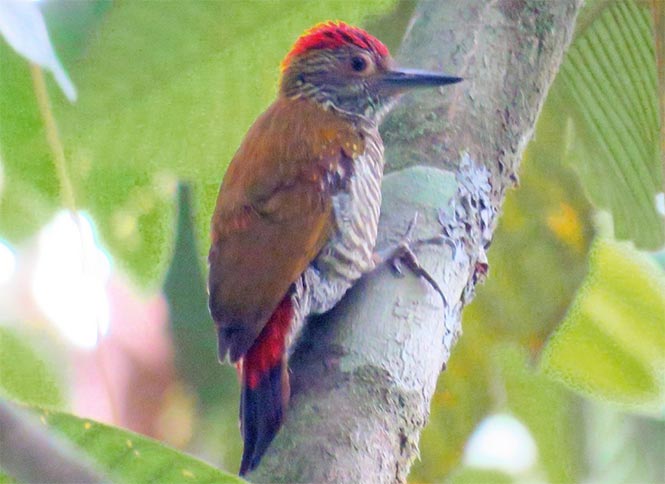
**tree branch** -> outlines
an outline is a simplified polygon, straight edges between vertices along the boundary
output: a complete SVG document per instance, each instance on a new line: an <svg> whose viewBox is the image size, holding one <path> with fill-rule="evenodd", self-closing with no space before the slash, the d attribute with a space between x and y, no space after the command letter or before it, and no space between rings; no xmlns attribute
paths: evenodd
<svg viewBox="0 0 665 484"><path fill-rule="evenodd" d="M417 458L419 434L426 422L437 380L461 331L461 310L473 297L475 285L487 272L486 256L506 189L515 185L520 157L533 131L535 121L571 37L581 0L468 0L464 2L423 1L416 10L397 59L401 65L436 69L467 78L457 86L406 98L383 126L389 172L384 181L379 248L399 240L416 210L421 216L416 236L427 237L443 233L444 244L421 248L418 258L444 289L446 305L430 286L409 274L399 280L387 269L378 270L359 282L333 311L309 324L291 361L293 394L286 422L258 469L248 477L256 482L405 482L413 459Z"/></svg>

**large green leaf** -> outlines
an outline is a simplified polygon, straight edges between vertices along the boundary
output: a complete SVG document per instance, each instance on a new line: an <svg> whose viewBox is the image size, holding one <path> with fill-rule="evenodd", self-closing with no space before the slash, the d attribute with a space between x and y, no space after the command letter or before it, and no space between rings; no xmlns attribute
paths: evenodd
<svg viewBox="0 0 665 484"><path fill-rule="evenodd" d="M96 462L104 473L123 483L218 482L244 482L194 458L163 445L156 441L131 432L67 414L44 408L62 405L62 398L55 377L32 347L27 345L16 332L0 327L0 393L15 400L39 407L34 407L42 424L64 435ZM0 482L8 478L0 473Z"/></svg>
<svg viewBox="0 0 665 484"><path fill-rule="evenodd" d="M652 19L649 9L632 0L613 2L592 2L588 18L568 52L552 90L550 109L563 110L566 116L568 160L578 171L588 194L596 204L611 211L614 218L616 236L621 239L632 239L641 248L660 248L665 242L665 231L662 217L657 212L655 201L656 194L663 191L662 153L659 143L660 123L658 111L659 96Z"/></svg>
<svg viewBox="0 0 665 484"><path fill-rule="evenodd" d="M636 250L628 244L600 238L594 244L590 261L590 273L564 321L547 345L542 362L545 372L586 395L623 404L648 412L661 413L665 390L665 272L648 256Z"/></svg>
<svg viewBox="0 0 665 484"><path fill-rule="evenodd" d="M156 441L125 430L113 427L64 413L35 409L42 424L67 438L98 465L99 469L119 483L207 483L242 483L242 479L219 470L195 458L168 447Z"/></svg>
<svg viewBox="0 0 665 484"><path fill-rule="evenodd" d="M202 253L206 250L209 221L219 183L226 167L248 126L275 96L281 59L301 32L318 21L336 18L359 24L371 15L388 11L394 0L360 1L329 0L307 4L295 0L283 2L114 2L76 61L65 62L80 95L77 104L69 105L55 89L50 90L78 203L94 216L105 243L119 262L144 284L157 283L170 258L175 180L180 178L194 182L197 228ZM12 240L32 234L58 206L58 189L36 106L27 65L20 57L0 43L0 139L7 186L0 204L0 234Z"/></svg>
<svg viewBox="0 0 665 484"><path fill-rule="evenodd" d="M57 377L36 352L18 333L6 327L0 327L0 393L14 400L33 405L48 406L60 406L63 401Z"/></svg>

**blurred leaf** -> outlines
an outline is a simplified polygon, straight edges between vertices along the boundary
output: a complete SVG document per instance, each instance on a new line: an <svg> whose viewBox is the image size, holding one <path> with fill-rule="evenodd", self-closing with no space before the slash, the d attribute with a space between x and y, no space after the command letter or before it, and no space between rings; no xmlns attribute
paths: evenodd
<svg viewBox="0 0 665 484"><path fill-rule="evenodd" d="M0 190L0 233L10 240L17 241L31 235L45 223L60 207L59 187L34 93L32 81L27 64L12 52L4 42L0 41L0 139L0 172L4 170L6 179ZM84 50L87 36L100 19L105 7L110 3L106 0L97 0L85 2L65 2L52 0L39 3L47 22L50 36L66 66L71 70L71 64ZM61 100L60 91L52 92L55 101Z"/></svg>
<svg viewBox="0 0 665 484"><path fill-rule="evenodd" d="M75 101L77 96L75 87L59 60L51 43L41 11L35 3L12 0L6 0L0 3L0 33L13 49L31 62L53 73L55 79L70 101Z"/></svg>
<svg viewBox="0 0 665 484"><path fill-rule="evenodd" d="M639 125L651 157L639 159L649 168L629 165L634 182L647 184L650 191L630 191L631 186L608 171L606 154L589 159L579 155L571 139L597 142L570 119L569 109L587 110L594 108L572 98L560 76L539 117L535 135L523 157L520 190L509 192L489 256L491 271L486 285L479 287L477 299L464 311L464 336L457 345L441 378L432 406L431 420L421 439L422 460L414 466L413 478L425 482L439 481L459 463L467 437L490 409L507 404L529 426L541 449L541 464L552 482L581 480L584 428L578 422L578 403L559 385L525 366L526 355L513 356L502 368L506 393L496 391L497 361L489 356L501 352L506 343L518 344L533 361L538 357L547 340L563 318L587 272L587 253L593 236L592 209L585 195L587 183L604 184L599 189L603 196L614 197L624 223L636 223L639 231L645 222L651 225L651 234L641 232L636 236L656 240L662 228L654 212L653 195L661 186L657 148L658 123L645 123L643 95L649 92L651 105L655 106L656 94L652 84L640 85L638 91L622 83L623 91L603 92L604 99L617 99L617 104L630 106L630 115L643 121ZM607 62L604 47L597 46L583 54L597 56L588 65ZM623 47L613 47L623 54L640 49L629 36L622 39ZM596 2L601 8L591 15L587 27L594 27L593 17L603 18L602 8L624 2ZM655 72L652 66L640 73L622 72L617 75L623 80ZM593 95L608 87L616 88L616 78L604 86L593 86ZM584 350L566 355L574 365ZM625 196L637 197L638 202L622 205ZM614 129L609 120L601 121L601 128ZM642 34L651 35L648 23ZM611 183L621 183L621 189L615 189ZM639 58L647 67L649 59ZM651 38L639 38L648 44ZM649 215L640 218L645 209Z"/></svg>
<svg viewBox="0 0 665 484"><path fill-rule="evenodd" d="M505 338L519 342L536 355L552 331L559 324L587 272L587 252L593 236L592 208L581 187L579 177L565 162L565 136L563 116L555 98L548 97L537 123L534 137L525 150L522 161L519 190L508 192L503 208L500 224L489 252L490 276L486 284L478 288L478 298L465 312L465 318L484 325L487 331L498 332Z"/></svg>
<svg viewBox="0 0 665 484"><path fill-rule="evenodd" d="M319 21L336 18L358 24L373 15L388 11L394 0L358 1L328 0L304 5L298 0L282 2L167 2L115 2L85 48L84 55L68 68L79 89L79 103L70 107L57 96L52 97L79 206L91 212L112 255L141 283L155 285L168 265L173 221L171 207L177 178L194 182L196 204L201 210L195 215L201 255L207 250L209 222L215 198L224 171L248 126L275 96L280 61L301 32ZM57 205L57 189L25 62L0 45L0 140L7 184L0 207L0 233L12 240L32 234Z"/></svg>
<svg viewBox="0 0 665 484"><path fill-rule="evenodd" d="M652 20L650 10L631 0L616 2L594 2L590 8L589 20L593 20L574 41L570 48L552 89L559 109L563 109L568 116L567 157L579 173L590 198L599 206L610 210L613 216L617 239L633 239L637 245L644 248L659 248L665 243L665 231L663 219L656 210L655 195L663 190L662 155L659 144L660 124L658 110L658 86Z"/></svg>
<svg viewBox="0 0 665 484"><path fill-rule="evenodd" d="M63 413L36 409L42 423L69 439L98 464L99 468L118 482L127 483L172 483L176 482L207 483L241 483L246 481L215 468L199 460L170 448L156 441L122 429L109 426Z"/></svg>
<svg viewBox="0 0 665 484"><path fill-rule="evenodd" d="M59 204L57 179L51 158L37 104L32 88L32 81L28 67L24 60L13 52L4 42L0 41L0 124L0 160L4 177L2 190L0 194L0 234L12 242L33 234L58 208Z"/></svg>
<svg viewBox="0 0 665 484"><path fill-rule="evenodd" d="M662 412L662 404L665 393L663 378L665 371L665 274L650 257L632 248L629 244L600 239L595 242L591 255L589 276L561 326L548 343L543 356L542 364L545 372L583 394L627 405L649 412Z"/></svg>
<svg viewBox="0 0 665 484"><path fill-rule="evenodd" d="M616 0L587 0L578 15L575 25L575 37L580 35L601 16L604 11Z"/></svg>
<svg viewBox="0 0 665 484"><path fill-rule="evenodd" d="M62 405L63 400L56 377L42 360L29 345L24 342L17 333L6 327L0 327L0 393L14 400L33 405L56 407Z"/></svg>
<svg viewBox="0 0 665 484"><path fill-rule="evenodd" d="M574 401L570 392L556 382L529 368L527 352L515 346L507 346L497 349L496 356L497 366L500 370L507 399L506 403L511 413L527 426L537 444L540 461L546 473L549 482L559 483L564 482L580 482L582 469L584 435L578 408L578 402Z"/></svg>
<svg viewBox="0 0 665 484"><path fill-rule="evenodd" d="M178 204L177 233L173 258L164 283L164 292L170 308L170 320L176 353L176 365L185 382L195 388L202 404L206 406L218 404L222 398L231 399L235 402L238 395L235 372L231 366L219 364L217 356L217 338L215 326L209 314L207 306L207 293L203 274L200 267L197 246L195 238L190 187L182 183L178 190Z"/></svg>
<svg viewBox="0 0 665 484"><path fill-rule="evenodd" d="M177 227L173 257L165 279L163 291L168 301L170 312L170 322L175 351L175 361L179 374L189 387L195 391L202 411L197 425L200 431L195 433L195 447L200 455L208 455L217 463L221 457L222 462L235 466L240 460L242 441L238 428L237 409L240 395L235 369L230 365L218 363L216 330L207 307L207 293L201 268L195 236L191 190L187 184L181 183L178 189L178 204ZM204 430L215 427L214 438L205 439L211 435Z"/></svg>
<svg viewBox="0 0 665 484"><path fill-rule="evenodd" d="M570 57L583 56L583 63L568 61L547 100L537 124L536 134L524 154L520 190L508 194L500 224L489 254L491 273L486 285L478 289L478 298L464 313L465 335L458 344L440 383L432 408L431 424L424 432L422 442L423 462L414 466L414 476L425 481L440 479L459 461L466 438L492 405L502 405L501 397L491 393L495 362L488 358L495 346L510 342L517 343L536 358L548 338L564 316L587 270L586 257L593 230L590 218L591 208L584 194L586 188L599 205L598 197L608 197L614 204L617 233L626 234L625 226L635 224L630 234L644 244L658 245L662 239L662 222L655 213L654 194L662 188L657 141L658 118L653 116L656 101L654 60L644 52L651 44L651 31L645 12L626 3L597 1L590 6L584 27ZM574 432L574 406L564 392L534 373L512 374L506 384L516 392L514 407L524 405L519 415L528 423L542 448L542 463L550 478L577 476L580 464L571 453L571 443L579 443L580 431ZM518 392L521 383L538 393L537 386L543 384L541 403L549 409L546 398L552 392L563 406L554 416L570 432L565 439L554 439L536 406L518 401L531 395ZM625 131L642 136L637 160L626 156L616 161L616 153L601 145L607 135L624 143ZM639 12L640 28L629 22L614 29L624 35L606 40L607 23L614 18L603 9L619 8L623 14ZM609 79L597 76L599 71L608 76L608 54L606 49L615 49L611 55L630 65ZM625 123L605 105L607 99L616 99L611 108L624 110ZM607 168L611 161L627 172L628 181ZM602 34L606 45L588 39ZM575 89L588 96L576 99ZM586 69L593 70L593 87ZM589 146L600 152L588 156ZM573 363L578 355L567 354Z"/></svg>

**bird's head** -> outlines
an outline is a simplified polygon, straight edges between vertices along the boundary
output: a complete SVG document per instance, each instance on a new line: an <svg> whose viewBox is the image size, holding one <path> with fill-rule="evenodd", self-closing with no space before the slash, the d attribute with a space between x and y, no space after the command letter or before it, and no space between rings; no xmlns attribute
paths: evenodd
<svg viewBox="0 0 665 484"><path fill-rule="evenodd" d="M350 114L363 116L376 121L389 109L400 93L414 88L439 86L458 82L462 79L435 73L413 70L397 69L387 47L377 39L361 29L339 22L325 22L317 25L305 32L296 42L282 63L281 93L290 98L306 97L327 107L332 107Z"/></svg>

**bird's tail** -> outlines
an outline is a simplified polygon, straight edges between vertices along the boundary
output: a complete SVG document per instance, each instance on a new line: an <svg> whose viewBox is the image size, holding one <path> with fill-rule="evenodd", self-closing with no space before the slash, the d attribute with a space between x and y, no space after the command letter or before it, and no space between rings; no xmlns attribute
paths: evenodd
<svg viewBox="0 0 665 484"><path fill-rule="evenodd" d="M240 417L241 431L244 442L244 448L239 475L244 475L255 468L282 424L285 409L290 396L290 390L285 347L285 340L290 328L294 315L292 297L288 294L281 302L252 346L248 351L240 364L242 385L240 405Z"/></svg>

